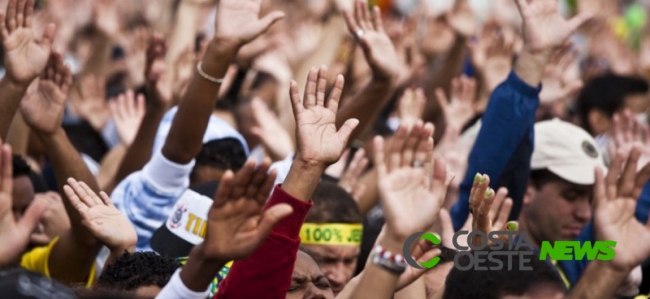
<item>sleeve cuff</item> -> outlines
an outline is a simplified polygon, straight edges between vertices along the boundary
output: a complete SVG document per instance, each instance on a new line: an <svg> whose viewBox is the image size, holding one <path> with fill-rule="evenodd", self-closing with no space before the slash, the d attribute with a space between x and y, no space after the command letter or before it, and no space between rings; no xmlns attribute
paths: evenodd
<svg viewBox="0 0 650 299"><path fill-rule="evenodd" d="M145 166L142 171L143 179L146 183L152 186L155 190L165 194L177 193L179 189L186 189L189 185L189 176L194 166L195 162L194 160L187 164L178 164L169 160L163 155L161 151L157 151L151 159Z"/></svg>
<svg viewBox="0 0 650 299"><path fill-rule="evenodd" d="M525 82L513 71L511 71L506 81L506 83L511 85L513 89L520 93L521 93L528 97L538 97L542 89L542 86L534 87Z"/></svg>
<svg viewBox="0 0 650 299"><path fill-rule="evenodd" d="M293 213L282 220L273 228L273 232L291 238L295 239L299 238L300 230L309 211L313 204L311 200L307 202L297 199L285 192L281 187L281 185L277 185L274 190L271 197L267 203L265 209L277 204L284 203L290 205L293 209Z"/></svg>
<svg viewBox="0 0 650 299"><path fill-rule="evenodd" d="M170 299L174 298L179 299L204 299L208 297L209 293L209 289L203 292L196 292L191 290L187 288L183 282L180 277L181 268L178 268L168 283L158 295L157 295L156 299Z"/></svg>

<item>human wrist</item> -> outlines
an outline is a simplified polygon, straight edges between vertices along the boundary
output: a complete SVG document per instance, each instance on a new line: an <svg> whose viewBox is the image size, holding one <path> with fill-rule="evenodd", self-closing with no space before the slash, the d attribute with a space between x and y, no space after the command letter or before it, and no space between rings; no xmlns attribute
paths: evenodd
<svg viewBox="0 0 650 299"><path fill-rule="evenodd" d="M11 90L22 92L26 91L33 80L25 81L25 82L13 79L8 73L2 80L3 85L7 88Z"/></svg>

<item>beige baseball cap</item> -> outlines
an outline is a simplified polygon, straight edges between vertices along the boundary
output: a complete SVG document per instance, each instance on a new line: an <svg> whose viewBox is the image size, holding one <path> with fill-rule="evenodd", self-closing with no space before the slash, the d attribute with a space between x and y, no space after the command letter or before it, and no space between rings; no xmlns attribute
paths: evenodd
<svg viewBox="0 0 650 299"><path fill-rule="evenodd" d="M594 171L597 167L601 167L606 173L607 169L604 163L603 155L599 150L593 137L581 128L567 122L557 119L535 123L535 146L531 161L531 170L547 169L556 175L572 183L582 185L592 185L595 181L595 175Z"/></svg>

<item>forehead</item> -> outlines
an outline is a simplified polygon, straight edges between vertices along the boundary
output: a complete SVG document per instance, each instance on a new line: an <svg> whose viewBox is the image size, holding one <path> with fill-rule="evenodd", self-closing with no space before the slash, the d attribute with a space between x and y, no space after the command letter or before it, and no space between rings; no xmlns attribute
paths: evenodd
<svg viewBox="0 0 650 299"><path fill-rule="evenodd" d="M294 268L293 275L296 276L306 276L315 277L323 274L320 269L314 260L307 254L299 250L297 257Z"/></svg>
<svg viewBox="0 0 650 299"><path fill-rule="evenodd" d="M551 191L559 193L562 192L572 192L585 193L589 193L593 191L593 185L580 185L569 182L565 180L559 179L555 179L550 181L542 187L542 190L547 189L544 191Z"/></svg>
<svg viewBox="0 0 650 299"><path fill-rule="evenodd" d="M342 259L351 258L355 258L359 255L360 251L360 246L356 245L302 245L302 249L310 255L315 255L321 257L339 258Z"/></svg>

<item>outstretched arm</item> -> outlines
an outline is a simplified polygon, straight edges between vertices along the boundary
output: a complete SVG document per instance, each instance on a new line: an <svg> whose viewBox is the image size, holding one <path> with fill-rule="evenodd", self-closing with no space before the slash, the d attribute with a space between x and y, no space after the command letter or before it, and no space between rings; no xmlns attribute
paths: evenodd
<svg viewBox="0 0 650 299"><path fill-rule="evenodd" d="M60 54L52 52L46 69L40 79L37 92L24 99L21 104L21 111L27 123L38 137L47 150L46 155L52 164L60 192L63 193L63 187L68 177L74 177L87 183L90 189L97 192L98 188L96 181L79 154L68 139L66 134L61 126L65 104L72 81L72 76L69 69L64 65ZM66 283L79 283L87 281L96 256L102 246L83 225L81 217L69 200L64 200L65 206L72 225L71 229L62 235L54 246L50 255L48 264L51 277Z"/></svg>
<svg viewBox="0 0 650 299"><path fill-rule="evenodd" d="M5 53L6 76L0 82L0 138L6 138L10 125L22 99L32 81L38 77L46 67L49 58L55 30L54 24L50 24L46 28L40 41L36 40L32 25L35 0L10 0L5 13L0 14L0 34Z"/></svg>

